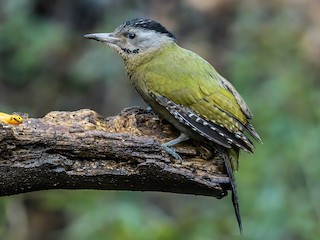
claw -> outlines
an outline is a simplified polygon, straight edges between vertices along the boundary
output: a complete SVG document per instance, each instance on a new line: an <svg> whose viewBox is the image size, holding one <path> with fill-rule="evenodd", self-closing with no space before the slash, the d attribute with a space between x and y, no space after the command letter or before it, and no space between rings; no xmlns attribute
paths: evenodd
<svg viewBox="0 0 320 240"><path fill-rule="evenodd" d="M145 111L146 113L155 114L153 110L150 106L149 106L145 108Z"/></svg>
<svg viewBox="0 0 320 240"><path fill-rule="evenodd" d="M189 139L189 137L183 133L181 133L180 136L170 141L160 145L162 146L162 147L166 152L172 156L181 163L182 161L182 159L178 153L176 153L176 152L172 146L173 146L181 142L185 141Z"/></svg>

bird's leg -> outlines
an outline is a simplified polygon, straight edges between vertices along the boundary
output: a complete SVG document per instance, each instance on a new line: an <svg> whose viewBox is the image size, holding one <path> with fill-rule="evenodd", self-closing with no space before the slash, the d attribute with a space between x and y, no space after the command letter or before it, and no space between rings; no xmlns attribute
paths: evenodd
<svg viewBox="0 0 320 240"><path fill-rule="evenodd" d="M176 153L176 151L171 147L179 143L180 143L189 139L189 137L183 133L182 132L179 136L179 137L176 138L163 144L161 144L162 148L169 154L175 158L175 159L180 161L182 160L178 153Z"/></svg>

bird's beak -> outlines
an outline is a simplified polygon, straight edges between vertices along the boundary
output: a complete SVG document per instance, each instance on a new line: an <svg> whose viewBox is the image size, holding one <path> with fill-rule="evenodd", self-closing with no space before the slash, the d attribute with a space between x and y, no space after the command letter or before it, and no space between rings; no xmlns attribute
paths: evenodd
<svg viewBox="0 0 320 240"><path fill-rule="evenodd" d="M120 39L119 37L118 39L114 33L95 33L93 34L85 34L84 37L88 39L92 39L98 41L105 42L113 44L119 43Z"/></svg>

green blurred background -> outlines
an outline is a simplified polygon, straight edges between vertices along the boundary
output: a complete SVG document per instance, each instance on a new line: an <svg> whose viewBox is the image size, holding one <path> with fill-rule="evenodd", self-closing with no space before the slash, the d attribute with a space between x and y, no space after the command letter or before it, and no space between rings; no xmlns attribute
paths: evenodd
<svg viewBox="0 0 320 240"><path fill-rule="evenodd" d="M83 108L90 108L105 116L117 114L122 108L134 105L145 105L127 80L120 56L101 44L83 39L83 33L111 31L126 20L141 16L155 18L176 35L179 44L203 56L224 76L231 81L246 100L254 114L254 124L264 141L263 145L258 144L254 155L242 154L237 178L244 229L245 239L319 239L320 235L320 164L319 160L320 150L320 91L320 0L272 0L266 1L244 0L188 0L184 1L110 0L49 1L33 0L0 0L0 112L27 112L32 117L41 117L52 110L77 110ZM240 239L229 195L221 200L205 197L160 193L101 191L70 191L63 190L39 192L0 198L0 239L28 240L53 239L67 240L72 239L187 239L203 240L210 239Z"/></svg>

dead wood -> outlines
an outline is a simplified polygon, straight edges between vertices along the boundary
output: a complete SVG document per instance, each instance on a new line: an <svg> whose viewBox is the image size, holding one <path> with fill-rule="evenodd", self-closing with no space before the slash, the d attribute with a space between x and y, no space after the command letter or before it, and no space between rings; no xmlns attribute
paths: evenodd
<svg viewBox="0 0 320 240"><path fill-rule="evenodd" d="M225 173L221 159L213 152L191 141L187 141L176 148L183 160L182 162L173 159L161 148L160 144L177 136L178 132L168 123L160 121L156 115L138 107L132 107L122 111L119 115L105 119L92 110L85 109L73 112L51 112L42 118L26 118L21 125L12 125L0 124L0 196L22 193L47 189L92 189L146 191L158 191L212 196L219 198L226 196L229 188L229 179Z"/></svg>

